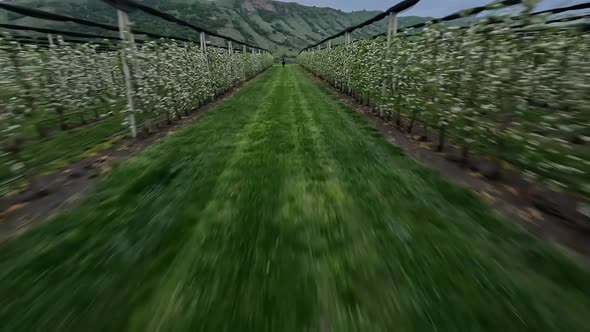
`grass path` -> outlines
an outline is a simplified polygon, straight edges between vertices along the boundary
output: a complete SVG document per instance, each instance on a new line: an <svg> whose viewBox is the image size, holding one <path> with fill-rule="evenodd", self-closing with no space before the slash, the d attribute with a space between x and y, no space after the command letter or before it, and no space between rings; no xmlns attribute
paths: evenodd
<svg viewBox="0 0 590 332"><path fill-rule="evenodd" d="M220 105L195 124L172 135L116 169L91 198L79 208L0 246L0 331L278 331L586 331L590 323L590 276L559 254L497 218L474 196L407 158L355 114L295 66L276 67Z"/></svg>

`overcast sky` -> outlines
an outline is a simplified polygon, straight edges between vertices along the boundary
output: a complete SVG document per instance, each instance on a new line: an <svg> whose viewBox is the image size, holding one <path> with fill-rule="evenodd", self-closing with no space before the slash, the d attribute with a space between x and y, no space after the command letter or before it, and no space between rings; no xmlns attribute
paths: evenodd
<svg viewBox="0 0 590 332"><path fill-rule="evenodd" d="M421 0L415 7L407 11L402 15L430 16L437 17L442 16L464 9L478 6L492 2L494 0ZM402 0L281 0L290 2L294 1L304 5L336 8L345 11L361 10L365 9L370 10L386 10ZM542 9L567 6L585 2L588 0L544 0L541 5Z"/></svg>

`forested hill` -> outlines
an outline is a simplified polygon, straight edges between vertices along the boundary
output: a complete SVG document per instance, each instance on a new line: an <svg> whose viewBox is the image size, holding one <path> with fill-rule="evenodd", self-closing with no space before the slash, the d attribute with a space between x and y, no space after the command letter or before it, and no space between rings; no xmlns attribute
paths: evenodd
<svg viewBox="0 0 590 332"><path fill-rule="evenodd" d="M360 11L347 13L336 9L305 6L299 4L266 0L144 0L143 2L162 11L172 14L196 25L272 50L278 57L284 53L292 54L311 43L318 41L347 27L361 22L377 14L375 11ZM116 16L113 9L99 0L4 0L6 2L112 24L116 23ZM194 32L142 13L136 13L131 16L138 28L157 33L181 36L194 36ZM99 31L67 23L42 21L23 17L19 15L0 11L0 21L16 24L23 24L81 31ZM357 32L356 38L384 32L386 22L380 22ZM429 18L419 17L402 17L400 24L404 25L422 22Z"/></svg>

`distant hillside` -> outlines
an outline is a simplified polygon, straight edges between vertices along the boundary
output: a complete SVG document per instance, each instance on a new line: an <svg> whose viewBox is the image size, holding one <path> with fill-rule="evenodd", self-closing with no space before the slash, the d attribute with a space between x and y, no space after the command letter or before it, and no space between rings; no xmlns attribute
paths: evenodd
<svg viewBox="0 0 590 332"><path fill-rule="evenodd" d="M272 50L276 55L291 54L308 45L344 29L349 26L357 24L377 14L375 11L360 11L348 13L335 9L304 6L299 4L266 0L144 0L143 3L181 18L196 25ZM99 0L8 0L7 2L111 24L116 24L116 15L113 9ZM198 38L192 31L142 13L135 13L131 16L138 29L164 34ZM90 28L82 27L68 23L52 22L22 17L16 14L6 13L0 10L0 21L16 24L23 24L89 32L104 32ZM386 31L386 22L379 22L364 29L356 34L356 38L377 34ZM403 17L399 20L401 26L422 22L431 18L415 17Z"/></svg>

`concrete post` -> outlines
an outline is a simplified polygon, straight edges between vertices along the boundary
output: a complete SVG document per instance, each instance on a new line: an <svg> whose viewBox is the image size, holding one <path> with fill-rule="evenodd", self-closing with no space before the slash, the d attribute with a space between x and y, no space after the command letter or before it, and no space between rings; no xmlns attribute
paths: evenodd
<svg viewBox="0 0 590 332"><path fill-rule="evenodd" d="M129 46L131 49L134 45L134 40L129 29L129 21L127 13L117 9L120 37L123 41L122 60L122 64L125 80L128 109L129 113L128 118L132 139L137 137L137 131L135 117L135 113L133 95L133 87L131 75L126 55L127 51L126 47Z"/></svg>
<svg viewBox="0 0 590 332"><path fill-rule="evenodd" d="M397 34L398 26L398 16L394 13L390 13L388 26L386 48L385 50L384 61L387 61L389 58L389 51L391 47L393 36ZM380 116L383 117L385 112L385 102L384 102L387 90L387 79L384 79L382 83L381 101L380 110Z"/></svg>

